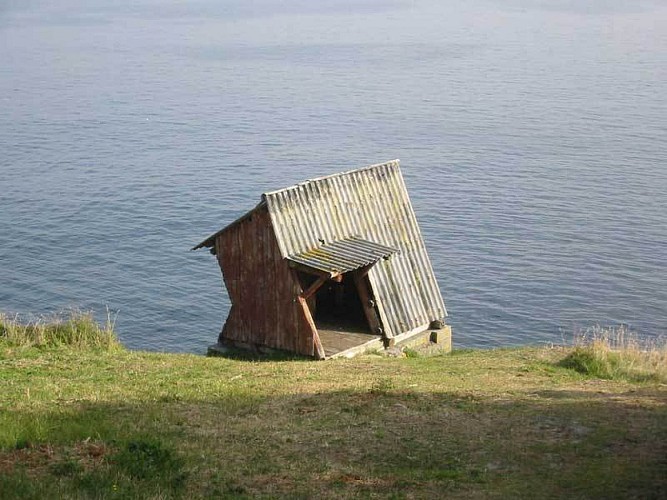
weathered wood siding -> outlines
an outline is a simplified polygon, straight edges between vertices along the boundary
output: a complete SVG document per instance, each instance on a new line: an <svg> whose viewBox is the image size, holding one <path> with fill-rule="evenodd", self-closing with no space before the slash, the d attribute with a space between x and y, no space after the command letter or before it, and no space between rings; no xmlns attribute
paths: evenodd
<svg viewBox="0 0 667 500"><path fill-rule="evenodd" d="M308 311L303 308L298 299L302 290L297 278L282 256L273 230L267 208L260 205L239 223L217 235L215 242L216 254L232 304L231 309L220 336L220 340L229 340L286 350L309 356L320 357L321 347L317 345L317 336Z"/></svg>

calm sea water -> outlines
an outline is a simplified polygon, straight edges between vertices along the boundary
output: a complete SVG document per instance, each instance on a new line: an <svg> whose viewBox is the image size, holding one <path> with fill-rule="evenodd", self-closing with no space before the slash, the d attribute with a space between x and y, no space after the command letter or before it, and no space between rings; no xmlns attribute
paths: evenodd
<svg viewBox="0 0 667 500"><path fill-rule="evenodd" d="M402 159L403 170L446 303L458 347L530 344L560 340L587 326L627 324L642 335L657 336L667 333L667 5L664 1L613 0L284 0L119 0L0 1L0 311L43 314L69 307L117 312L117 332L129 348L202 353L214 340L230 307L215 260L208 252L189 252L189 248L258 203L260 193L316 176L395 158Z"/></svg>

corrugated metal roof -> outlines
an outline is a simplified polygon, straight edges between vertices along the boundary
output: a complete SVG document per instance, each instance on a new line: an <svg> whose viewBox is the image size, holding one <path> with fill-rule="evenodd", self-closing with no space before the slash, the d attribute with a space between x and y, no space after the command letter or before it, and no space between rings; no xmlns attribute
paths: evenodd
<svg viewBox="0 0 667 500"><path fill-rule="evenodd" d="M390 337L427 325L430 321L446 317L446 311L403 179L397 159L386 163L308 181L292 187L264 194L263 199L267 204L282 256L291 259L321 245L321 241L329 242L343 240L356 236L398 250L396 254L372 267L368 275L386 335Z"/></svg>
<svg viewBox="0 0 667 500"><path fill-rule="evenodd" d="M393 248L356 237L351 237L345 239L323 244L315 248L289 257L289 260L324 272L341 273L352 271L376 262L381 259L388 257L397 252Z"/></svg>

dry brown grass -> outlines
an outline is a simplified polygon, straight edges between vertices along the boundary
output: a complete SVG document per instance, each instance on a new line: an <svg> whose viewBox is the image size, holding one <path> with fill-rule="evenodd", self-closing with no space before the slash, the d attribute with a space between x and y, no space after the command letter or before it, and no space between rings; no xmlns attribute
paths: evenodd
<svg viewBox="0 0 667 500"><path fill-rule="evenodd" d="M609 379L624 378L636 380L653 380L667 384L667 339L663 338L652 339L642 338L630 331L626 327L610 328L603 328L598 326L588 329L575 337L573 351L561 362L562 366L573 368L581 373Z"/></svg>

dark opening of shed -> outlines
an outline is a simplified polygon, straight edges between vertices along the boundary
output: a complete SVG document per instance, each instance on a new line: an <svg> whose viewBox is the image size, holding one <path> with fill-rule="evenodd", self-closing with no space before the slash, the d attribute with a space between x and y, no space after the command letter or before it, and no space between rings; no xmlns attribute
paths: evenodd
<svg viewBox="0 0 667 500"><path fill-rule="evenodd" d="M440 342L447 350L451 345L451 329L443 322L447 314L397 160L303 182L295 186L263 194L261 202L254 208L193 248L208 247L217 258L232 305L216 345L258 349L271 348L319 358L350 356L367 350L432 341Z"/></svg>

